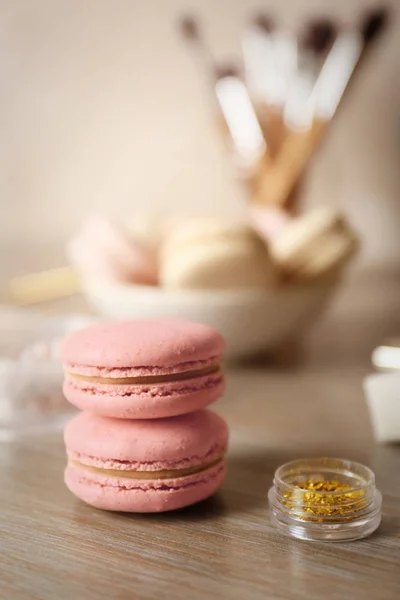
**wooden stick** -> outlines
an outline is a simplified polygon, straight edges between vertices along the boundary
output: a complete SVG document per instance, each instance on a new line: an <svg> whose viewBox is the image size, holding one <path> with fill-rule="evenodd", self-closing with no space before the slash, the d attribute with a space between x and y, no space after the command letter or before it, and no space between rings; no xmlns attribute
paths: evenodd
<svg viewBox="0 0 400 600"><path fill-rule="evenodd" d="M312 128L305 132L293 132L287 135L277 161L264 171L264 175L259 188L253 198L255 203L281 207L285 206L292 191L304 173L315 150L322 138L327 125L326 121L314 121Z"/></svg>
<svg viewBox="0 0 400 600"><path fill-rule="evenodd" d="M78 273L70 267L62 267L35 273L14 277L10 282L8 288L8 293L12 301L20 305L26 305L48 301L72 295L81 291L80 279Z"/></svg>

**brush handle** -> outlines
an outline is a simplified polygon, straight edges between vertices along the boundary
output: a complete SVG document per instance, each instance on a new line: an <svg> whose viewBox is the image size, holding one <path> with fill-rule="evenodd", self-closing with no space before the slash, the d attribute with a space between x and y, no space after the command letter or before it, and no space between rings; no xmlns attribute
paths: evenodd
<svg viewBox="0 0 400 600"><path fill-rule="evenodd" d="M240 179L246 182L248 186L250 195L253 196L259 188L264 176L265 171L271 167L271 161L272 159L269 152L265 152L261 157L250 164L243 165L237 153L227 124L222 113L217 113L215 120L215 125L218 135L222 140L226 151L239 174Z"/></svg>
<svg viewBox="0 0 400 600"><path fill-rule="evenodd" d="M299 182L307 167L310 160L324 133L327 123L324 121L314 121L312 126L307 132L292 132L288 134L284 142L280 153L275 162L265 171L258 189L253 198L254 203L281 207L285 207L295 186Z"/></svg>
<svg viewBox="0 0 400 600"><path fill-rule="evenodd" d="M26 305L54 300L72 295L81 291L80 279L77 272L72 267L62 267L36 273L16 277L11 280L8 287L8 293L14 303L21 305Z"/></svg>
<svg viewBox="0 0 400 600"><path fill-rule="evenodd" d="M258 113L260 124L265 138L267 142L268 151L272 157L276 158L278 155L281 149L287 133L287 131L284 125L282 112L278 107L270 105L262 104L257 111Z"/></svg>

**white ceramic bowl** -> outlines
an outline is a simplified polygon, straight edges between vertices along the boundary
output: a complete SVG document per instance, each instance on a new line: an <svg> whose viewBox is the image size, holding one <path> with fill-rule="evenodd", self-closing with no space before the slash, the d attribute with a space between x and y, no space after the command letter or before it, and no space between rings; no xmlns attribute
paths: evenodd
<svg viewBox="0 0 400 600"><path fill-rule="evenodd" d="M138 286L104 282L86 282L84 292L89 303L101 317L116 319L134 319L178 317L207 324L218 330L225 337L227 344L226 356L230 359L236 359L255 354L271 347L302 330L308 325L312 323L326 305L338 283L337 278L308 284L285 285L279 288L266 291L169 291L156 287Z"/></svg>

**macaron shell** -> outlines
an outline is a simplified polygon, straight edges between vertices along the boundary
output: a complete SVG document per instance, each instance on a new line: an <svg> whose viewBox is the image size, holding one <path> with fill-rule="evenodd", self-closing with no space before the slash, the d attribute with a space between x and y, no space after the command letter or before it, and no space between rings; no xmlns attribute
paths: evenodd
<svg viewBox="0 0 400 600"><path fill-rule="evenodd" d="M89 278L98 277L115 280L149 284L157 284L158 270L156 255L138 241L131 238L125 231L108 220L99 216L93 216L85 223L81 232L67 247L67 253L71 261L82 271L83 275Z"/></svg>
<svg viewBox="0 0 400 600"><path fill-rule="evenodd" d="M342 268L354 254L358 246L358 238L344 219L339 215L331 211L319 210L298 218L280 235L274 240L271 246L271 253L282 271L294 278L301 280L313 279Z"/></svg>
<svg viewBox="0 0 400 600"><path fill-rule="evenodd" d="M213 329L204 325L179 319L128 321L98 324L75 332L66 339L62 347L62 359L67 369L69 364L76 365L113 368L161 366L170 367L181 363L208 359L212 357L219 357L222 353L224 346L223 338Z"/></svg>
<svg viewBox="0 0 400 600"><path fill-rule="evenodd" d="M72 418L65 428L64 439L67 450L83 455L94 457L107 461L111 460L146 463L164 463L166 467L170 467L170 461L187 461L197 456L201 464L210 454L219 450L223 452L227 447L228 433L226 422L219 416L210 410L202 410L197 412L172 418L160 419L153 421L141 421L104 418L90 413L81 413Z"/></svg>
<svg viewBox="0 0 400 600"><path fill-rule="evenodd" d="M134 240L140 243L143 247L148 249L154 253L157 253L163 241L164 233L164 224L165 218L156 215L151 213L137 213L126 225L127 230Z"/></svg>
<svg viewBox="0 0 400 600"><path fill-rule="evenodd" d="M69 465L66 469L64 479L69 490L76 496L88 504L97 508L112 511L145 513L164 512L179 509L193 504L203 500L213 495L223 482L226 470L225 465L222 463L203 472L198 474L197 478L193 478L185 483L185 478L174 480L168 480L169 486L162 480L158 480L158 487L152 487L157 481L149 485L148 481L141 482L141 487L131 488L132 480L126 480L119 479L112 485L107 485L102 482L97 482L82 470Z"/></svg>
<svg viewBox="0 0 400 600"><path fill-rule="evenodd" d="M325 207L313 210L301 216L294 218L272 241L270 248L273 258L277 260L284 260L294 257L305 248L308 248L325 237L330 232L340 229L341 235L353 237L354 235L349 225L342 215L331 209Z"/></svg>
<svg viewBox="0 0 400 600"><path fill-rule="evenodd" d="M160 258L160 281L166 287L173 289L221 289L258 288L268 286L273 279L273 270L266 246L252 228L246 222L223 219L204 218L189 222L172 230L162 250Z"/></svg>
<svg viewBox="0 0 400 600"><path fill-rule="evenodd" d="M106 419L90 413L82 413L74 417L65 428L64 439L70 461L65 471L65 482L69 490L83 501L95 507L108 510L130 512L159 512L178 509L195 503L212 495L222 483L226 469L223 456L227 449L228 431L225 421L213 412L203 410L198 412L169 419L160 419L153 421ZM179 470L195 467L197 471L183 476L161 478L155 471L173 471L179 476ZM141 471L142 478L126 476L128 471Z"/></svg>
<svg viewBox="0 0 400 600"><path fill-rule="evenodd" d="M258 205L251 203L248 208L249 221L260 236L263 239L268 243L279 234L284 231L285 227L289 225L291 221L290 215L278 207L267 207Z"/></svg>
<svg viewBox="0 0 400 600"><path fill-rule="evenodd" d="M169 231L166 237L163 252L168 252L178 247L185 247L194 244L206 245L216 239L221 240L227 240L248 239L254 236L254 233L249 225L241 220L233 219L222 219L211 217L189 217L187 218L170 220L169 227Z"/></svg>
<svg viewBox="0 0 400 600"><path fill-rule="evenodd" d="M265 288L273 281L273 272L267 249L258 238L248 236L235 239L221 237L209 240L206 244L202 242L189 242L183 248L179 247L165 255L161 264L160 279L163 285L168 288L205 289Z"/></svg>
<svg viewBox="0 0 400 600"><path fill-rule="evenodd" d="M81 236L73 239L67 244L66 251L67 257L70 262L77 267L80 272L82 277L87 280L93 279L109 281L120 281L125 282L131 280L131 275L126 270L116 263L112 256L108 252L103 252L87 243Z"/></svg>
<svg viewBox="0 0 400 600"><path fill-rule="evenodd" d="M302 263L294 267L294 271L297 276L309 279L315 278L335 269L341 269L357 250L358 244L356 239L342 237L333 233L327 236L325 240L321 241L318 248L316 247L312 251L310 250L308 257L304 257Z"/></svg>
<svg viewBox="0 0 400 600"><path fill-rule="evenodd" d="M217 378L198 378L203 381L184 383L183 381L150 387L112 385L104 386L100 393L96 393L93 388L89 393L87 389L81 389L72 380L66 379L63 388L64 395L68 401L79 409L89 411L105 417L114 417L122 419L159 419L197 411L208 406L223 395L225 388L225 379L221 376ZM127 390L133 390L130 394L126 395Z"/></svg>

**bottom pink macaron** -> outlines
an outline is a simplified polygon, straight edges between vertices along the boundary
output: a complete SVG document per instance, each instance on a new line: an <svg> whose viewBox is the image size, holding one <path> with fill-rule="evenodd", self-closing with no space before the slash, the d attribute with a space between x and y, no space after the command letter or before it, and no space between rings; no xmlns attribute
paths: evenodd
<svg viewBox="0 0 400 600"><path fill-rule="evenodd" d="M82 413L73 418L67 426L64 437L68 456L68 463L65 473L65 483L71 492L86 503L101 509L128 512L160 512L178 509L196 503L212 495L223 482L226 470L224 456L227 448L228 430L222 418L210 411L203 410L197 412L172 418L149 421L118 420Z"/></svg>

